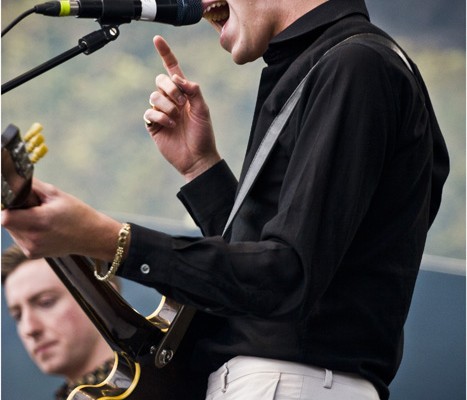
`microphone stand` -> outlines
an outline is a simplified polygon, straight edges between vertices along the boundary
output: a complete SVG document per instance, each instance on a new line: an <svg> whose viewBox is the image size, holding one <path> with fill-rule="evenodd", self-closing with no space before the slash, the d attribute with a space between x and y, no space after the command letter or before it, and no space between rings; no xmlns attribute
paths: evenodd
<svg viewBox="0 0 467 400"><path fill-rule="evenodd" d="M115 40L119 35L118 25L102 25L101 29L93 32L79 39L77 46L65 52L19 76L2 85L1 90L2 95L26 82L51 69L82 53L88 55L103 47L108 43Z"/></svg>

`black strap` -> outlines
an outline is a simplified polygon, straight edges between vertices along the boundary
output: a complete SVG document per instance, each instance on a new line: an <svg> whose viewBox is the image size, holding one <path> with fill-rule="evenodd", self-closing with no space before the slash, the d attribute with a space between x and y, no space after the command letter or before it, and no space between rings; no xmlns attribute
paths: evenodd
<svg viewBox="0 0 467 400"><path fill-rule="evenodd" d="M326 51L320 59L315 63L307 74L302 80L284 105L279 113L271 124L262 141L251 163L239 190L222 235L225 235L232 222L259 174L267 159L279 135L287 122L299 99L303 91L304 85L311 74L322 58L341 45L350 41L355 42L366 42L371 41L382 45L394 51L402 60L413 74L413 71L409 62L400 48L392 41L380 35L372 33L361 33L349 37L338 43Z"/></svg>
<svg viewBox="0 0 467 400"><path fill-rule="evenodd" d="M358 38L359 39L363 39L359 41L363 43L370 41L382 45L391 50L398 55L407 67L412 74L414 74L413 70L410 63L404 53L396 43L389 39L381 35L373 33L360 33L362 34L357 34L350 37L346 39L340 43L344 43L350 40L353 42L359 42Z"/></svg>

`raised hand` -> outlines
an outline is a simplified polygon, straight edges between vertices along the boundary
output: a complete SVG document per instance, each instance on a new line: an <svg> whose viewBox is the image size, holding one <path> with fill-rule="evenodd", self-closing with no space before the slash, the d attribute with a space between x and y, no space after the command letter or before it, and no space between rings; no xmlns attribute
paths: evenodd
<svg viewBox="0 0 467 400"><path fill-rule="evenodd" d="M175 56L166 41L157 35L154 39L154 45L160 56L168 75L158 75L155 80L157 90L151 93L149 101L152 108L147 110L144 114L144 119L149 133L165 158L189 181L207 170L221 159L217 151L215 141L209 109L203 98L198 84L187 80Z"/></svg>

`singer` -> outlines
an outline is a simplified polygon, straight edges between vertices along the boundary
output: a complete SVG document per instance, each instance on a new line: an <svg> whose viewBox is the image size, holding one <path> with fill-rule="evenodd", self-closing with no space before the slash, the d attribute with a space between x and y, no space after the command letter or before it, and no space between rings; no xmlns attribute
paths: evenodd
<svg viewBox="0 0 467 400"><path fill-rule="evenodd" d="M203 1L204 16L220 35L220 45L231 54L235 63L244 64L262 57L267 64L261 77L244 166L238 182L216 148L209 110L197 83L186 76L166 41L157 35L153 43L167 70L155 78L155 88L147 88L151 107L143 113L149 135L164 156L186 181L177 195L202 230L204 237L192 238L173 236L132 224L121 262L111 271L120 276L156 288L161 293L198 310L184 340L191 345L190 376L204 375L205 393L200 398L230 400L307 399L388 400L390 384L401 362L404 323L408 312L428 230L436 216L449 167L448 153L424 84L417 68L386 33L370 23L364 0L230 0ZM43 204L29 209L3 211L3 224L29 257L56 256L71 253L86 255L109 262L114 260L121 224L53 186L36 180L33 187ZM187 388L185 399L197 398L183 375L179 384ZM273 146L263 147L271 138Z"/></svg>

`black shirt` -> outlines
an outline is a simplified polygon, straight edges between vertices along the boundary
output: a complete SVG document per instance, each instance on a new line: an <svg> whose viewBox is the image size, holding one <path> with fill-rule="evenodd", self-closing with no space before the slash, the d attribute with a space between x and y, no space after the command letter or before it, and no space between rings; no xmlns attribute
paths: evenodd
<svg viewBox="0 0 467 400"><path fill-rule="evenodd" d="M194 343L194 359L198 368L212 371L237 354L288 360L361 375L374 383L382 399L388 398L388 386L397 371L402 355L403 327L408 311L428 229L439 207L442 186L448 173L448 155L423 82L415 66L415 78L394 52L380 45L349 43L322 59L307 83L305 91L225 239L220 236L233 203L237 182L223 161L181 189L179 196L202 230L205 238L174 237L134 225L129 256L119 272L123 277L143 283L180 302L192 305L200 310L188 335ZM363 0L330 0L304 16L272 40L264 58L267 64L262 74L252 128L240 181L243 177L265 132L293 90L326 50L347 37L364 32L384 33L370 23ZM150 266L150 273L143 274L138 267L144 263Z"/></svg>

